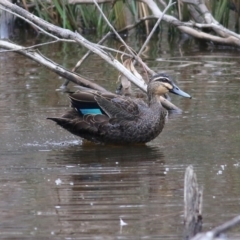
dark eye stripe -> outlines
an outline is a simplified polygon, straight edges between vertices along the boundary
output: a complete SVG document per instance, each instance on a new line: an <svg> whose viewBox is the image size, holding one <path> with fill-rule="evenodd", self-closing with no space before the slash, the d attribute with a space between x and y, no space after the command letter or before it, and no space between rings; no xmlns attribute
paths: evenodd
<svg viewBox="0 0 240 240"><path fill-rule="evenodd" d="M163 78L161 81L163 82L170 83L169 79L167 78Z"/></svg>
<svg viewBox="0 0 240 240"><path fill-rule="evenodd" d="M173 84L171 78L170 78L165 74L156 74L156 75L151 77L153 78L149 81L155 81L153 82L158 81L163 83L167 83L171 85Z"/></svg>
<svg viewBox="0 0 240 240"><path fill-rule="evenodd" d="M168 78L161 77L157 77L159 78L155 78L154 81L159 81L163 82L170 83L170 82Z"/></svg>

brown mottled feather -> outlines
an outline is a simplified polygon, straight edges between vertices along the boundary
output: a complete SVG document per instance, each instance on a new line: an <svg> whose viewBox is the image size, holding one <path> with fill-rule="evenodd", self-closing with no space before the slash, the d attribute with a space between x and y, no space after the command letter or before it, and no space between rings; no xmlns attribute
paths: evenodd
<svg viewBox="0 0 240 240"><path fill-rule="evenodd" d="M160 96L173 89L173 82L164 75L157 75L148 83L148 104L141 100L116 95L109 93L100 93L102 92L87 89L83 91L74 93L69 96L72 104L72 109L59 118L47 118L54 121L59 125L73 134L94 142L117 144L136 143L144 143L150 141L159 135L164 126L166 113L161 104L159 97ZM102 114L89 114L83 115L84 113L80 110L83 105L88 107L91 105L93 109L97 108L101 109Z"/></svg>

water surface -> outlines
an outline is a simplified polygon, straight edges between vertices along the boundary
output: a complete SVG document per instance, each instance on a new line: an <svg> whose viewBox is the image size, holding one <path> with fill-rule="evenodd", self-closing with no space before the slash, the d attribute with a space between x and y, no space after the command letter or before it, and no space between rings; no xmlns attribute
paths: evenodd
<svg viewBox="0 0 240 240"><path fill-rule="evenodd" d="M108 146L82 143L82 140L59 128L52 122L45 119L50 116L61 116L68 108L68 99L66 94L56 91L64 80L39 65L15 53L0 54L0 132L0 166L0 238L20 238L111 239L135 239L139 238L154 239L181 239L183 228L183 180L186 167L192 163L200 182L204 189L203 215L205 232L210 229L240 214L240 110L239 106L240 96L239 92L240 86L240 60L239 51L203 48L191 42L178 48L176 44L152 41L144 54L144 58L151 68L158 72L165 72L171 75L181 88L193 96L192 100L172 96L172 101L184 111L181 115L170 116L163 132L153 141L145 145L125 146ZM115 90L118 73L96 56L92 56L79 72L112 91ZM72 44L58 44L41 49L49 57L68 68L72 68L86 51ZM129 41L137 48L142 41L132 36ZM238 228L229 235L237 240L240 235ZM108 41L109 46L116 46L115 41ZM27 45L32 42L23 42Z"/></svg>

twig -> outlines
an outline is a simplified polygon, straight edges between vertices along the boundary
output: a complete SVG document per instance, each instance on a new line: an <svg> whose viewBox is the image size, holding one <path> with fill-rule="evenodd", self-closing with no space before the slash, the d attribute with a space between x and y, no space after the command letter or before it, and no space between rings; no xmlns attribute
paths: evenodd
<svg viewBox="0 0 240 240"><path fill-rule="evenodd" d="M107 90L97 84L82 78L80 76L65 69L53 61L47 58L41 54L36 51L29 51L18 45L2 40L0 40L0 47L11 49L19 53L28 57L44 66L53 71L59 75L70 80L71 81L77 84L97 90L107 92Z"/></svg>
<svg viewBox="0 0 240 240"><path fill-rule="evenodd" d="M141 18L140 18L133 24L128 25L125 27L119 30L118 31L118 32L122 32L128 30L130 30L134 28L140 24L142 22L147 20L156 19L156 17L154 16L149 16Z"/></svg>
<svg viewBox="0 0 240 240"><path fill-rule="evenodd" d="M187 23L183 23L182 26L187 26L201 28L199 29L206 28L210 28L219 30L224 31L231 36L233 36L239 39L240 41L240 35L236 33L224 28L222 25L218 23L219 24L213 23L209 23L205 24L192 22L185 22Z"/></svg>
<svg viewBox="0 0 240 240"><path fill-rule="evenodd" d="M80 59L82 60L78 61L74 68L73 67L72 72L76 72L76 71L81 65L88 57L92 52L90 50ZM109 32L96 44L100 44L102 43L108 38L111 33ZM61 86L60 88L66 88L69 83L69 80L66 80Z"/></svg>
<svg viewBox="0 0 240 240"><path fill-rule="evenodd" d="M99 45L99 48L110 51L111 52L119 54L124 55L130 58L133 56L125 52L111 48L101 45Z"/></svg>
<svg viewBox="0 0 240 240"><path fill-rule="evenodd" d="M240 215L223 224L215 228L211 231L215 237L218 237L220 234L225 232L228 231L234 227L238 225L240 225Z"/></svg>
<svg viewBox="0 0 240 240"><path fill-rule="evenodd" d="M201 32L193 28L188 26L184 26L185 23L184 23L180 21L176 18L170 15L165 14L163 17L163 20L173 25L179 29L179 30L192 36L196 38L207 40L215 42L224 44L228 44L240 47L239 35L238 37L232 36L234 35L233 33L229 34L228 32L229 30L224 28L223 26L220 31L224 31L227 34L225 38L217 36L212 35L204 32ZM162 11L158 8L157 4L152 0L140 0L147 4L151 10L154 16L159 17L162 15ZM211 24L213 24L214 23L217 28L216 20Z"/></svg>
<svg viewBox="0 0 240 240"><path fill-rule="evenodd" d="M87 58L91 53L91 51L88 51L76 65L72 70L72 71L76 71L80 66ZM109 32L96 44L100 44L104 42L111 34L111 32Z"/></svg>
<svg viewBox="0 0 240 240"><path fill-rule="evenodd" d="M122 38L114 28L108 20L107 18L100 7L96 1L97 0L93 0L94 3L103 17L106 22L111 29L117 37L126 48L132 55L134 57L136 56L132 50L130 48L125 42Z"/></svg>
<svg viewBox="0 0 240 240"><path fill-rule="evenodd" d="M215 228L211 231L209 231L205 233L200 233L198 234L193 238L190 240L213 240L217 238L215 237L219 237L222 233L224 233L229 230L238 225L240 225L240 215L231 220Z"/></svg>
<svg viewBox="0 0 240 240"><path fill-rule="evenodd" d="M27 22L31 25L32 25L36 28L40 30L40 31L53 38L57 40L59 40L59 38L54 35L49 33L37 25L27 19L23 17L17 13L15 12L11 12L13 11L6 9L8 8L2 7L0 5L0 9L12 14L22 19ZM32 15L35 17L37 16Z"/></svg>
<svg viewBox="0 0 240 240"><path fill-rule="evenodd" d="M97 7L99 11L105 20L108 25L121 42L126 48L129 52L134 58L136 60L137 60L152 76L155 72L148 67L142 60L139 56L134 53L121 37L111 24L108 20L96 1L97 0L93 0L94 3Z"/></svg>
<svg viewBox="0 0 240 240"><path fill-rule="evenodd" d="M131 81L142 90L145 92L147 87L148 86L137 79L139 78L136 77L118 61L111 56L112 55L102 50L99 46L99 45L92 43L83 37L83 36L76 32L74 34L72 31L58 27L45 21L41 19L21 8L16 5L13 4L6 0L1 0L0 5L1 5L8 9L8 8L15 14L19 14L23 16L30 21L42 28L56 35L66 39L67 38L73 40L78 43L87 48L99 56L123 74ZM57 39L57 37L54 38Z"/></svg>
<svg viewBox="0 0 240 240"><path fill-rule="evenodd" d="M34 49L34 48L43 46L59 42L73 42L71 43L75 42L75 41L67 39L57 39L57 40L44 43L33 45L34 46L24 47L20 46L20 49L3 50L0 51L0 53L11 52L17 51L20 50L27 50Z"/></svg>
<svg viewBox="0 0 240 240"><path fill-rule="evenodd" d="M140 52L136 55L140 56L142 52L148 43L149 41L156 29L159 25L164 15L169 8L175 4L174 2L172 5L172 0L170 0L167 6L164 10L162 14L159 18L155 25L154 26L152 30L148 36L146 40L139 51Z"/></svg>
<svg viewBox="0 0 240 240"><path fill-rule="evenodd" d="M109 54L99 47L99 45L90 42L77 32L73 33L72 31L58 27L45 21L41 19L21 8L13 4L6 0L0 0L0 6L4 6L4 10L11 9L12 14L16 15L25 16L21 18L29 21L33 24L37 25L40 30L45 29L43 32L50 36L54 36L54 39L58 40L65 39L71 39L85 47L99 56L108 63L124 75L133 83L142 90L146 93L147 85L141 81L135 76L118 61ZM99 91L107 91L98 85L95 85L95 87L89 86L94 83L87 81L76 74L75 74L44 58L37 53L33 51L28 51L20 49L20 45L16 45L13 47L9 47L9 42L4 41L0 41L0 47L11 49L17 49L17 53L18 52L44 65L55 72L64 77L80 85L84 85L91 88L95 89L100 87L102 90ZM174 105L165 99L166 105L172 106L170 109L178 110L178 108ZM46 30L58 36L52 35L45 31ZM142 62L139 57L139 62ZM40 62L41 59L44 63ZM80 81L76 80L80 78ZM56 36L62 37L60 38ZM6 46L8 43L8 47ZM36 58L39 57L39 59Z"/></svg>

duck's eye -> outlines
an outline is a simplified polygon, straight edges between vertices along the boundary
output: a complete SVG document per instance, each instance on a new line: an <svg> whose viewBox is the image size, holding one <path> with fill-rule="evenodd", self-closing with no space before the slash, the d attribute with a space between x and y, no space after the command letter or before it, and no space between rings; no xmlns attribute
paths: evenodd
<svg viewBox="0 0 240 240"><path fill-rule="evenodd" d="M163 78L159 79L160 82L170 84L171 85L172 84L170 79L168 78Z"/></svg>
<svg viewBox="0 0 240 240"><path fill-rule="evenodd" d="M168 84L169 80L166 78L162 78L161 81L163 82L167 82Z"/></svg>

